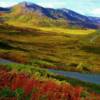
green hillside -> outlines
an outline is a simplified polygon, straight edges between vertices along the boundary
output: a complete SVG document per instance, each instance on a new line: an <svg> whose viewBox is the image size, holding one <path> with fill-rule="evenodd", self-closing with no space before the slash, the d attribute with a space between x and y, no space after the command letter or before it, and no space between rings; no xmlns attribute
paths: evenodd
<svg viewBox="0 0 100 100"><path fill-rule="evenodd" d="M87 17L70 10L66 9L55 9L45 8L38 5L31 3L33 4L28 4L27 2L23 2L21 3L20 3L12 7L7 11L3 12L4 13L0 15L3 20L2 21L7 24L17 26L21 26L25 27L23 26L34 27L51 27L68 28L81 28L79 29L83 28L88 29L86 28L94 29L98 29L99 27L97 23L93 21L89 20L89 18Z"/></svg>
<svg viewBox="0 0 100 100"><path fill-rule="evenodd" d="M36 27L36 26L41 27L55 27L53 26L60 27L67 27L68 26L67 21L61 18L62 19L53 19L46 16L42 15L38 12L27 11L26 12L24 8L21 7L23 6L17 5L16 6L15 5L9 13L4 13L6 14L2 17L7 21L4 22L10 25L18 26L16 25L21 26Z"/></svg>
<svg viewBox="0 0 100 100"><path fill-rule="evenodd" d="M98 37L95 41L91 43L90 40L91 40L92 32L95 36L95 30L90 30L66 29L65 33L63 29L62 29L58 31L58 29L56 29L52 31L52 29L42 28L38 29L36 28L32 29L28 28L20 28L6 25L0 25L0 57L13 60L14 61L22 63L26 63L37 66L41 67L58 69L76 71L95 72L100 72L100 66L99 68L100 62L100 44L99 46L100 41L100 37ZM79 34L77 34L78 32L79 30ZM67 32L68 30L68 34Z"/></svg>

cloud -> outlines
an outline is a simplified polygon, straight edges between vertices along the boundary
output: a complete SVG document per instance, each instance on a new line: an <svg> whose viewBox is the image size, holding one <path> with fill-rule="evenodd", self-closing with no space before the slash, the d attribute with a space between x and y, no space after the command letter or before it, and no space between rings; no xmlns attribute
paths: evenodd
<svg viewBox="0 0 100 100"><path fill-rule="evenodd" d="M16 4L18 3L16 2L10 2L4 1L6 2L0 1L0 7L10 7Z"/></svg>
<svg viewBox="0 0 100 100"><path fill-rule="evenodd" d="M97 16L100 17L100 8L96 8L92 10L91 13L92 14Z"/></svg>
<svg viewBox="0 0 100 100"><path fill-rule="evenodd" d="M64 0L60 1L62 0L47 0L49 1L41 0L43 1L39 1L38 4L43 6L44 7L54 8L58 8L61 7L66 6L66 2Z"/></svg>

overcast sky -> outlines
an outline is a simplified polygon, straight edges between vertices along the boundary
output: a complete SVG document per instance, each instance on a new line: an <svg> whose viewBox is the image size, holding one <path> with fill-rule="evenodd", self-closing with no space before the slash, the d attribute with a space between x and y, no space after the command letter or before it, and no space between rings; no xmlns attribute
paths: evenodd
<svg viewBox="0 0 100 100"><path fill-rule="evenodd" d="M44 7L57 8L67 8L75 11L82 14L89 16L93 16L100 17L100 0L0 0L0 6L3 7L9 7L18 3L24 1L32 2L40 5Z"/></svg>

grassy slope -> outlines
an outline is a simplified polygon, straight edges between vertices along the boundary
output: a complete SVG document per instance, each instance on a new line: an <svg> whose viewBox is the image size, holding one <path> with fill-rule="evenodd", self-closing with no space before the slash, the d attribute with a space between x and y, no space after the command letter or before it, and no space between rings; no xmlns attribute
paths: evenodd
<svg viewBox="0 0 100 100"><path fill-rule="evenodd" d="M13 7L10 13L7 13L3 16L1 17L5 18L6 21L4 22L10 25L26 26L30 26L29 27L33 26L42 27L40 26L49 27L55 27L53 26L60 27L67 27L68 25L66 20L62 19L56 19L58 20L50 18L40 14L41 13L37 12L26 11L25 8L21 7L23 6L17 5Z"/></svg>
<svg viewBox="0 0 100 100"><path fill-rule="evenodd" d="M99 94L100 92L100 85L93 84L84 82L76 79L70 78L66 78L66 77L55 74L52 73L47 71L47 70L42 68L42 69L38 67L34 66L26 65L22 64L18 64L11 63L7 64L0 64L0 69L3 70L1 69L6 69L10 71L12 73L16 72L17 73L23 73L27 75L28 74L31 76L35 76L36 79L41 80L47 80L51 81L49 80L59 83L65 83L73 85L75 87L80 87L78 86L84 87L85 90L89 92L94 92Z"/></svg>
<svg viewBox="0 0 100 100"><path fill-rule="evenodd" d="M84 70L85 71L100 72L100 68L99 67L100 63L100 59L99 56L100 52L98 52L99 47L99 43L97 42L95 48L95 45L90 43L87 38L89 34L95 31L96 30L88 30L64 29L60 29L54 28L50 29L46 28L38 28L40 29L35 28L32 30L33 29L19 28L4 26L5 27L0 26L0 44L3 44L1 45L0 46L0 55L1 57L24 63L27 62L30 64L42 67L47 67L51 68L67 70L82 71ZM81 34L86 34L84 35L79 35ZM91 48L92 47L91 51L89 48ZM100 39L97 40L100 41Z"/></svg>

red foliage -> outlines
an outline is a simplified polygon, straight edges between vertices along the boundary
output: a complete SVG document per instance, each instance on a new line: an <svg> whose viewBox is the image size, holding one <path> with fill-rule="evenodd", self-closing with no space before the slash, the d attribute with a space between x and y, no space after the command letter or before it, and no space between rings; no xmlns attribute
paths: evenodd
<svg viewBox="0 0 100 100"><path fill-rule="evenodd" d="M39 82L38 81L33 79L29 79L25 84L23 88L25 92L25 95L29 95L32 91L34 87L35 88L39 86Z"/></svg>
<svg viewBox="0 0 100 100"><path fill-rule="evenodd" d="M22 74L17 74L15 78L14 79L12 86L11 86L13 90L17 89L18 88L22 88L26 82L27 82L28 78L26 75Z"/></svg>
<svg viewBox="0 0 100 100"><path fill-rule="evenodd" d="M0 89L4 87L9 86L13 83L11 83L12 81L12 79L14 75L8 74L10 73L6 71L8 70L5 71L1 69L0 72Z"/></svg>
<svg viewBox="0 0 100 100"><path fill-rule="evenodd" d="M23 89L25 93L24 96L29 96L27 95L32 94L31 96L31 100L40 100L40 98L47 98L47 100L81 100L81 96L80 96L83 90L81 87L74 87L68 84L62 83L64 84L57 84L56 82L49 80L51 81L47 80L49 81L41 81L34 78L30 78L28 75L22 74L11 74L10 72L2 70L0 70L0 88L2 88L6 86L12 87L11 88L12 90L16 90L17 88L21 88ZM97 99L98 98L97 100L99 100L100 99L100 95L98 96L97 94ZM90 99L86 98L85 100L93 100L89 98ZM93 95L91 95L92 97L96 96L94 93ZM7 100L11 100L13 99L9 99Z"/></svg>

